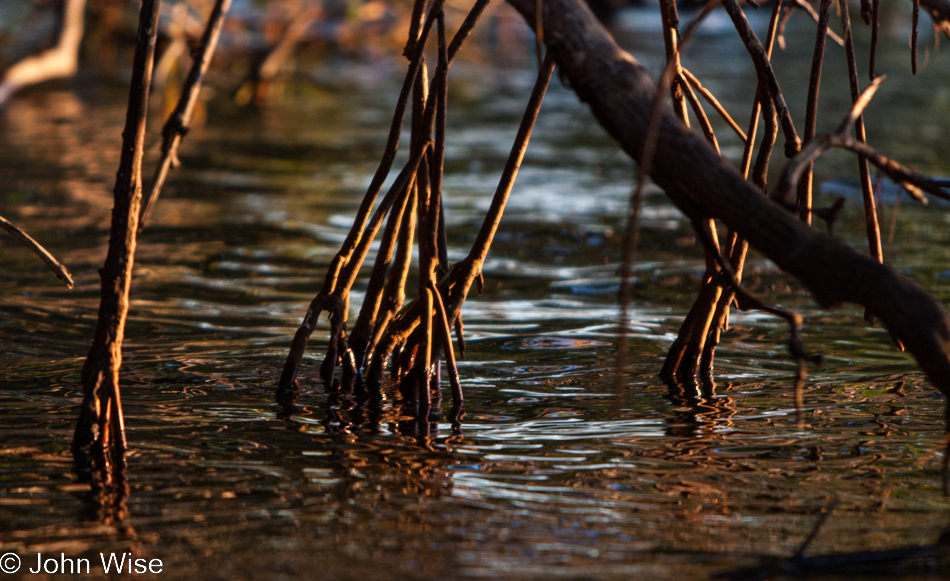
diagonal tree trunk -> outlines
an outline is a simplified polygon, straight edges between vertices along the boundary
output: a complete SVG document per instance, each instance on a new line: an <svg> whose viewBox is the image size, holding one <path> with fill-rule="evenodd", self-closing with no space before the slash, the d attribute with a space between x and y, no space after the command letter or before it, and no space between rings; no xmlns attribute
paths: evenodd
<svg viewBox="0 0 950 581"><path fill-rule="evenodd" d="M733 166L721 157L701 136L691 132L668 111L662 119L650 176L694 224L715 217L744 238L782 269L800 280L824 308L847 302L863 305L881 321L906 347L937 388L950 397L950 319L940 304L911 279L798 221L795 216L767 198ZM544 42L553 54L562 74L583 102L587 102L598 121L635 161L641 158L656 90L654 83L631 55L619 48L581 0L543 0ZM536 0L509 0L532 28L536 21Z"/></svg>

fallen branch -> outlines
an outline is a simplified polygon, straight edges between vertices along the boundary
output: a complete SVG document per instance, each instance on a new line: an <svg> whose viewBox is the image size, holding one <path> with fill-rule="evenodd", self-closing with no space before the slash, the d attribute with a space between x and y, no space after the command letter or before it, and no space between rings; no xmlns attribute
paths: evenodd
<svg viewBox="0 0 950 581"><path fill-rule="evenodd" d="M864 306L878 317L895 337L901 340L936 387L950 397L950 321L941 304L909 278L871 258L862 256L846 245L808 227L766 197L701 137L688 130L669 113L664 113L650 176L692 222L715 217L740 235L782 269L799 279L813 294L817 302L825 308L848 302ZM588 103L597 120L633 159L641 159L656 87L648 75L632 56L620 49L581 0L547 0L544 5L545 41L561 71L582 101ZM535 21L534 4L531 0L508 0L530 23Z"/></svg>

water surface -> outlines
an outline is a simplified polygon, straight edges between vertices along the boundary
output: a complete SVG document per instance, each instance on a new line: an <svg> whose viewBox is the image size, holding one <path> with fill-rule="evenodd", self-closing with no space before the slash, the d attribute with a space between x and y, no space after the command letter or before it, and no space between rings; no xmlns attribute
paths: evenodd
<svg viewBox="0 0 950 581"><path fill-rule="evenodd" d="M692 579L794 555L826 510L834 509L805 553L810 556L933 544L950 521L938 478L944 400L878 327L866 327L857 308L820 311L796 283L754 254L746 281L761 297L804 313L807 348L825 353L824 366L811 369L801 416L796 412L786 330L778 320L754 313L738 313L717 358L717 386L709 397L667 387L655 376L697 287L704 262L688 225L658 190L648 190L628 336L626 374L618 386L616 371L618 261L634 167L565 86L553 84L486 270L487 290L464 307L468 350L460 366L468 413L459 436L441 423L426 446L391 408L376 422L325 393L316 378L328 327L318 326L302 371L301 413L281 419L272 394L293 333L344 235L376 164L404 64L397 61L338 58L322 61L271 105L259 110L235 107L220 93L182 148L183 167L175 172L138 249L122 381L131 454L128 520L104 524L73 475L68 447L81 394L79 372L94 326L124 105L123 90L82 78L74 84L31 90L10 103L0 120L0 213L27 229L70 267L77 288L62 290L37 261L8 237L0 240L0 549L25 556L128 551L164 562L163 578L411 579L420 578ZM451 259L464 256L489 202L533 79L531 55L486 50L488 61L459 62L453 70L446 187ZM945 122L947 105L946 56L936 52L916 79L909 78L909 57L901 36L885 38L880 68L891 76L868 113L869 135L882 150L933 175L950 175ZM948 266L945 206L902 202L891 234L892 195L882 196L887 258L946 302ZM735 41L713 21L685 62L743 120L755 78ZM843 194L849 201L835 234L864 249L853 160L841 155L818 165L822 205ZM793 17L788 50L776 56L790 103L803 110L812 25ZM621 20L623 41L653 74L660 67L660 37L640 27L653 16L635 11ZM831 48L820 129L832 129L847 106L841 50ZM940 578L946 562L925 561L879 572L908 578ZM725 153L735 157L739 142L720 129Z"/></svg>

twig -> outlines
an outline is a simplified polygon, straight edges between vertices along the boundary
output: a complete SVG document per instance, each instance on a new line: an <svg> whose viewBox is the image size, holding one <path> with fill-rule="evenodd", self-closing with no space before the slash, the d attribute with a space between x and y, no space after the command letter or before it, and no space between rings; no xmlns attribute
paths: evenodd
<svg viewBox="0 0 950 581"><path fill-rule="evenodd" d="M647 175L651 171L664 103L663 95L666 88L672 90L673 81L678 73L679 62L678 51L684 50L697 26L719 5L719 0L713 0L705 5L704 9L687 28L678 45L674 45L675 52L673 57L668 56L667 63L659 81L653 109L651 113L649 128L642 153L638 163L637 182L637 191L641 191ZM686 118L685 111L682 113L676 112L680 119Z"/></svg>
<svg viewBox="0 0 950 581"><path fill-rule="evenodd" d="M467 39L484 10L488 5L491 0L477 0L469 12L466 18L460 26L449 45L448 50L448 56L449 64L451 64L464 43Z"/></svg>
<svg viewBox="0 0 950 581"><path fill-rule="evenodd" d="M822 153L831 147L846 149L866 158L896 183L903 187L911 196L921 203L927 202L924 192L940 199L950 200L950 192L945 191L937 182L921 176L912 170L892 159L879 153L865 143L850 137L833 134L818 137L795 158L788 166L779 191L783 191L799 178L801 171L800 164L815 159Z"/></svg>
<svg viewBox="0 0 950 581"><path fill-rule="evenodd" d="M0 217L0 228L6 231L19 240L36 254L59 279L66 283L67 287L73 288L74 282L68 270L41 245L37 242L25 232L1 216Z"/></svg>
<svg viewBox="0 0 950 581"><path fill-rule="evenodd" d="M407 41L402 54L411 61L417 52L417 43L420 36L420 30L423 24L425 17L425 12L426 0L415 0L409 21L410 25Z"/></svg>
<svg viewBox="0 0 950 581"><path fill-rule="evenodd" d="M678 25L679 19L675 0L660 0L660 6L663 25L663 34L666 54L667 68L671 73L662 83L664 87L669 87L673 102L673 110L684 123L689 127L689 119L687 113L686 103L677 79L681 68Z"/></svg>
<svg viewBox="0 0 950 581"><path fill-rule="evenodd" d="M701 95L717 112L722 118L733 130L738 135L741 140L746 141L746 134L711 92L703 86L697 78L686 68L682 66L681 71L689 85Z"/></svg>

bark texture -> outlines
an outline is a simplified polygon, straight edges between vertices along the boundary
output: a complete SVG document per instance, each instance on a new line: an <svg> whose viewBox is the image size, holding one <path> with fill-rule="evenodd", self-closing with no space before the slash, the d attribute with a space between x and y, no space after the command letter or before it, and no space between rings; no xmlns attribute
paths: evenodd
<svg viewBox="0 0 950 581"><path fill-rule="evenodd" d="M709 218L719 219L784 270L797 278L810 290L821 307L829 307L846 302L860 304L877 316L894 336L902 342L937 388L950 397L950 319L941 305L910 278L801 223L795 216L770 200L706 142L683 125L669 112L664 113L649 175L694 224ZM619 48L581 0L545 0L543 7L544 42L580 100L588 104L598 121L635 161L641 158L656 90L653 81L631 55ZM535 0L509 0L531 26L536 22Z"/></svg>
<svg viewBox="0 0 950 581"><path fill-rule="evenodd" d="M84 396L72 446L77 471L82 480L108 481L113 467L124 465L126 444L119 387L119 372L122 361L122 345L129 306L129 296L136 244L136 237L142 197L142 167L149 93L155 54L160 0L143 0L140 12L138 33L119 169L116 178L109 245L104 266L100 269L101 295L97 325L91 348L82 370Z"/></svg>

